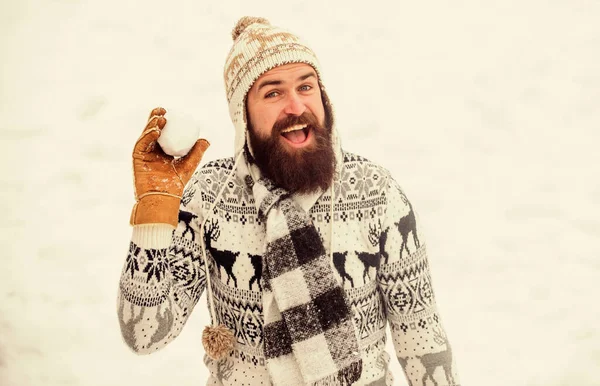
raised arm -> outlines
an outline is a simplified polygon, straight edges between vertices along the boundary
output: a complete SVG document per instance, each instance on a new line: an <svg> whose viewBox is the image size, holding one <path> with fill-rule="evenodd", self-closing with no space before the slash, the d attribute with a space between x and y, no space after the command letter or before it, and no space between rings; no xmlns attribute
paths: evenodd
<svg viewBox="0 0 600 386"><path fill-rule="evenodd" d="M147 354L162 348L178 336L203 291L205 276L199 238L200 206L194 206L195 183L187 184L208 146L206 140L199 140L186 156L176 159L164 153L156 141L166 123L164 108L156 108L150 115L146 128L136 143L133 153L134 182L136 202L130 220L133 230L128 253L122 272L118 288L117 311L122 335L127 345L136 353ZM182 197L186 198L183 204Z"/></svg>
<svg viewBox="0 0 600 386"><path fill-rule="evenodd" d="M419 225L419 218L411 203L395 181L390 177L388 181L387 208L385 221L382 227L382 234L386 237L381 266L378 275L378 281L386 306L387 318L390 324L392 338L397 357L405 373L406 378L410 385L415 386L434 384L440 386L460 385L451 346L442 324L440 315L437 309L433 290L430 270L425 241Z"/></svg>

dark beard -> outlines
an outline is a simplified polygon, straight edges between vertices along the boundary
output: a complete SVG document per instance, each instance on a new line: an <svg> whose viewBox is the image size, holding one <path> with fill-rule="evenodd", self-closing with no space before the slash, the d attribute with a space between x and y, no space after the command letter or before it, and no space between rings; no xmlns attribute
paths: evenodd
<svg viewBox="0 0 600 386"><path fill-rule="evenodd" d="M254 161L264 175L268 178L277 186L291 193L311 193L320 190L326 191L332 183L335 166L335 155L332 145L331 127L327 128L320 123L313 114L306 112L300 116L290 116L274 124L270 137L262 138L256 135L250 123L248 125L250 144L254 154ZM297 124L308 124L315 141L310 147L299 149L287 149L282 142L281 131ZM327 124L331 120L326 117Z"/></svg>

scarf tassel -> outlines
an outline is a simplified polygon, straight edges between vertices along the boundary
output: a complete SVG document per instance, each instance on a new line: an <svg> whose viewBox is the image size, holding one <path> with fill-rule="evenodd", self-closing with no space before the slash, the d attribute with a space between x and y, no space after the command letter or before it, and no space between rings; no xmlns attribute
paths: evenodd
<svg viewBox="0 0 600 386"><path fill-rule="evenodd" d="M217 326L206 326L203 332L202 337L203 345L208 356L214 360L218 360L222 358L234 348L235 338L233 332L225 325L222 324Z"/></svg>
<svg viewBox="0 0 600 386"><path fill-rule="evenodd" d="M311 386L350 386L354 383L358 381L361 376L362 372L362 360L360 360L350 364L350 365L339 371L318 381L311 384Z"/></svg>

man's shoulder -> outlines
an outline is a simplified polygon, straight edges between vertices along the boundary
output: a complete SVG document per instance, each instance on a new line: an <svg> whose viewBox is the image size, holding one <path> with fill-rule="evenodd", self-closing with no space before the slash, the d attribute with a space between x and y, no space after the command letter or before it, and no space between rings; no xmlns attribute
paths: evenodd
<svg viewBox="0 0 600 386"><path fill-rule="evenodd" d="M386 199L390 184L393 180L390 171L381 165L355 153L343 151L343 163L336 183L336 187L345 199L361 201L368 200L376 200L372 202Z"/></svg>
<svg viewBox="0 0 600 386"><path fill-rule="evenodd" d="M391 175L388 169L379 164L368 159L360 155L350 152L343 150L343 163L345 167L349 169L358 167L371 173L375 172L380 177L391 178Z"/></svg>
<svg viewBox="0 0 600 386"><path fill-rule="evenodd" d="M208 192L217 189L219 184L224 182L233 169L233 157L228 158L223 158L209 161L197 168L192 177L189 185L198 185L203 191Z"/></svg>
<svg viewBox="0 0 600 386"><path fill-rule="evenodd" d="M346 198L353 199L378 197L385 200L386 205L392 203L397 206L409 205L407 196L402 186L387 168L362 156L349 152L343 150L344 167L341 176L342 182L339 187L345 191L344 181L348 185L349 189Z"/></svg>
<svg viewBox="0 0 600 386"><path fill-rule="evenodd" d="M233 157L228 157L210 161L204 164L200 167L200 170L208 171L223 170L232 170L233 168L234 162Z"/></svg>

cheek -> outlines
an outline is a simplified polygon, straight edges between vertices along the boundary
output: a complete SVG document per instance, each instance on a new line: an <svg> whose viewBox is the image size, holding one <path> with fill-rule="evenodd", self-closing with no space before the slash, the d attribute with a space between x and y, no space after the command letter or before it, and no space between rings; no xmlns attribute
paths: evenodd
<svg viewBox="0 0 600 386"><path fill-rule="evenodd" d="M325 115L324 108L320 100L319 102L314 104L311 106L311 110L317 119L322 123L324 122Z"/></svg>
<svg viewBox="0 0 600 386"><path fill-rule="evenodd" d="M311 94L310 100L307 102L307 106L310 110L319 120L319 121L323 122L325 117L325 111L322 98L321 97L321 93L319 92L312 95Z"/></svg>
<svg viewBox="0 0 600 386"><path fill-rule="evenodd" d="M272 128L276 121L278 117L271 111L267 109L263 109L256 111L256 114L252 116L252 123L257 135L259 135L264 138L271 135Z"/></svg>

